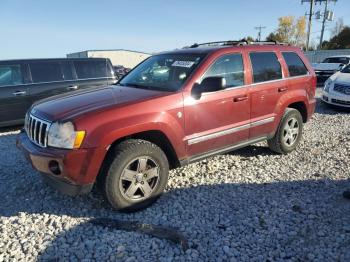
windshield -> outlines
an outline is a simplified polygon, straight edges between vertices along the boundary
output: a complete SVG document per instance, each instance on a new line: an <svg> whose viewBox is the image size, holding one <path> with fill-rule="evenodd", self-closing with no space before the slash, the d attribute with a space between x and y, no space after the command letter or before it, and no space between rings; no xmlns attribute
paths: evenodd
<svg viewBox="0 0 350 262"><path fill-rule="evenodd" d="M341 70L341 73L350 73L350 65L347 66Z"/></svg>
<svg viewBox="0 0 350 262"><path fill-rule="evenodd" d="M190 75L202 60L205 55L191 54L176 54L170 55L157 55L149 58L139 65L127 75L118 83L119 85L128 86L139 88L151 89L165 91L175 91L179 90Z"/></svg>
<svg viewBox="0 0 350 262"><path fill-rule="evenodd" d="M332 63L347 64L349 63L350 58L344 57L329 57L331 58L327 58L321 63Z"/></svg>

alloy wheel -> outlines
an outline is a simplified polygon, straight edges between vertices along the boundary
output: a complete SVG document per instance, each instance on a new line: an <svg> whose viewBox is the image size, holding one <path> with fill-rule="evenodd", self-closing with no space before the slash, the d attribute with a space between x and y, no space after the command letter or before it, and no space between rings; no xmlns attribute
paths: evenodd
<svg viewBox="0 0 350 262"><path fill-rule="evenodd" d="M138 201L146 199L151 195L156 188L158 184L159 180L160 168L156 161L151 158L146 156L142 156L134 159L127 164L123 171L119 181L119 187L122 194L126 199L134 201Z"/></svg>

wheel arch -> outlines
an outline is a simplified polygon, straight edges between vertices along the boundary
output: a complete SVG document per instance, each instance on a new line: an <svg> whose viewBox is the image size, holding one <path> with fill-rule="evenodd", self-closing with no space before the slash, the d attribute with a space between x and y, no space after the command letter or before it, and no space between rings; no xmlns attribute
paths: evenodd
<svg viewBox="0 0 350 262"><path fill-rule="evenodd" d="M304 123L306 123L308 118L307 108L305 103L302 101L297 101L299 102L294 102L288 105L287 108L291 108L295 109L299 111L302 117Z"/></svg>

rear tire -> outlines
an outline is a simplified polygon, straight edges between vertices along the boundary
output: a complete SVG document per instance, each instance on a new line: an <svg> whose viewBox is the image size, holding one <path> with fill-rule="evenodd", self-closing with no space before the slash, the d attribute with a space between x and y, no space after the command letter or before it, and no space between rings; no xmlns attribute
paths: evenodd
<svg viewBox="0 0 350 262"><path fill-rule="evenodd" d="M166 187L168 179L169 166L167 158L163 151L156 145L144 140L139 140L132 139L119 143L114 150L114 154L110 159L110 163L104 182L104 189L106 197L114 209L131 212L140 210L145 208L157 200Z"/></svg>
<svg viewBox="0 0 350 262"><path fill-rule="evenodd" d="M291 108L287 108L284 113L274 137L268 140L268 145L271 150L280 154L287 154L291 152L296 149L299 144L302 137L303 125L303 120L301 115L299 111L295 109Z"/></svg>

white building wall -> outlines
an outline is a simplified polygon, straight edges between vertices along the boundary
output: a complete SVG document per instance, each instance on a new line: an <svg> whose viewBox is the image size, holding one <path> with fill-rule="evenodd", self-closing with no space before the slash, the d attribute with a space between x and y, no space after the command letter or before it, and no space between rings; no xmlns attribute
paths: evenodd
<svg viewBox="0 0 350 262"><path fill-rule="evenodd" d="M132 68L150 56L150 54L125 50L93 50L89 51L90 50L86 51L68 54L67 55L68 58L109 58L111 61L113 65L121 65L127 68Z"/></svg>

